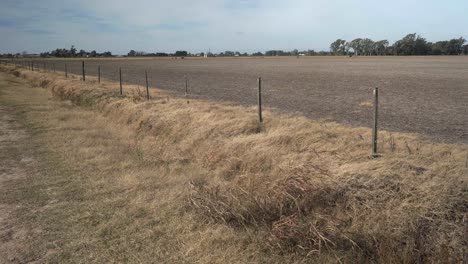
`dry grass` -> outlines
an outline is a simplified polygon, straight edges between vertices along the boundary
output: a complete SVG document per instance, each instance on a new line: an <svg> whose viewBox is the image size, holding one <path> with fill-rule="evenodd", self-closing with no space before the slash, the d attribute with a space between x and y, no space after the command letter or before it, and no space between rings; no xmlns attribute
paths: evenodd
<svg viewBox="0 0 468 264"><path fill-rule="evenodd" d="M369 108L373 106L373 103L368 101L364 101L366 102L362 102L358 104L360 107L364 107Z"/></svg>
<svg viewBox="0 0 468 264"><path fill-rule="evenodd" d="M417 136L394 133L382 132L380 137L382 158L370 159L370 130L365 128L353 128L333 123L315 122L302 117L266 112L264 125L261 130L256 121L255 109L214 103L173 98L169 99L155 91L150 102L145 102L143 96L134 88L124 97L119 97L116 83L82 83L77 78L69 80L49 75L18 70L10 70L14 75L23 77L37 86L48 88L55 97L92 110L79 120L64 118L66 122L56 124L83 127L96 113L102 125L95 128L100 132L89 139L71 133L61 137L70 137L71 149L77 148L77 152L64 151L71 160L86 159L85 165L107 172L115 170L132 171L111 182L102 174L101 186L112 184L120 188L145 210L161 210L169 214L158 217L166 229L162 234L181 239L167 251L174 253L174 247L181 247L186 255L174 255L172 260L190 259L205 262L269 262L268 255L276 257L278 262L286 261L415 263L428 262L462 263L467 260L468 164L468 147L464 145L433 144L419 140ZM161 171L142 170L129 164L127 151L134 152L140 165L149 166L142 168L170 170L168 174ZM103 151L101 141L106 142L113 135L117 135L120 143L115 150L110 144ZM159 195L158 209L144 203L155 194ZM173 164L189 164L182 171L170 171ZM106 225L107 232L126 232ZM131 213L117 208L116 214L123 216ZM171 222L177 214L183 215L177 222ZM164 188L154 192L148 186ZM89 218L99 212L89 212ZM160 173L166 177L153 176Z"/></svg>

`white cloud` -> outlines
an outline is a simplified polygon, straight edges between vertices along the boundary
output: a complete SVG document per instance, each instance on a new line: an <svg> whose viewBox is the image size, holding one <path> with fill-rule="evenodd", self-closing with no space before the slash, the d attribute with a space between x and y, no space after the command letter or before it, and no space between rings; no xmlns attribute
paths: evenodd
<svg viewBox="0 0 468 264"><path fill-rule="evenodd" d="M421 1L417 0L410 2L401 0L385 3L366 0L356 1L293 0L289 1L271 0L178 0L164 1L136 0L132 1L124 0L71 0L67 1L51 0L32 1L20 0L5 0L0 3L0 33L9 39L0 43L0 52L25 50L34 51L50 50L59 47L67 47L74 43L78 48L88 49L109 50L119 53L125 53L130 49L137 49L149 51L173 51L177 49L184 49L192 51L203 51L209 48L216 51L229 50L252 51L271 49L328 49L329 43L338 38L350 39L360 37L395 40L410 32L417 32L430 39L441 39L455 37L466 32L462 25L468 24L468 18L463 13L463 7L468 10L468 4L460 0L447 0L455 2L451 5L434 0ZM9 25L13 21L15 25Z"/></svg>

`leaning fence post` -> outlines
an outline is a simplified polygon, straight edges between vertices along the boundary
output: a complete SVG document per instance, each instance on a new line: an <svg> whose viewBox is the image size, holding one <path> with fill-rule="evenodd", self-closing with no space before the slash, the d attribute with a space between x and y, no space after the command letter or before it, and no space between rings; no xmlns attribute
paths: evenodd
<svg viewBox="0 0 468 264"><path fill-rule="evenodd" d="M261 123L263 122L262 113L262 106L261 89L261 85L262 81L260 77L258 79L258 112L259 122Z"/></svg>
<svg viewBox="0 0 468 264"><path fill-rule="evenodd" d="M122 76L121 67L119 67L119 73L120 87L120 95L123 95L122 82Z"/></svg>
<svg viewBox="0 0 468 264"><path fill-rule="evenodd" d="M98 82L100 83L101 78L101 74L100 65L98 65Z"/></svg>
<svg viewBox="0 0 468 264"><path fill-rule="evenodd" d="M67 65L65 62L65 77L68 78Z"/></svg>
<svg viewBox="0 0 468 264"><path fill-rule="evenodd" d="M375 88L373 93L374 97L374 120L372 138L372 155L373 157L377 157L378 156L377 152L378 144L378 88Z"/></svg>
<svg viewBox="0 0 468 264"><path fill-rule="evenodd" d="M83 60L82 62L82 73L83 83L85 80L85 64Z"/></svg>
<svg viewBox="0 0 468 264"><path fill-rule="evenodd" d="M149 86L148 79L147 70L145 70L145 74L146 86L146 94L147 100L150 100L149 90Z"/></svg>

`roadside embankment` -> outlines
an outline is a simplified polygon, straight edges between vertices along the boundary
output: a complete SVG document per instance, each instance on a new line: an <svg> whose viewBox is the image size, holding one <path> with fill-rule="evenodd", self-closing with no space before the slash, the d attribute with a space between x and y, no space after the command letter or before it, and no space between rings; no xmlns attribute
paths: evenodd
<svg viewBox="0 0 468 264"><path fill-rule="evenodd" d="M254 108L165 96L161 91L151 89L151 100L146 101L144 92L137 86L126 86L124 96L120 96L118 84L110 82L80 81L78 77L66 79L57 75L29 71L0 66L0 70L24 79L35 86L49 89L55 98L72 103L73 107L89 109L99 115L115 130L121 128L128 134L129 150L137 153L141 162L149 164L190 164L204 172L192 176L180 175L181 181L161 179L165 189L181 195L177 209L194 213L193 221L224 226L235 232L245 232L255 235L261 243L244 240L246 249L285 256L289 255L300 256L301 261L361 262L372 261L385 263L458 262L466 261L466 249L468 245L468 145L438 144L420 140L417 135L384 132L380 133L380 158L371 158L371 130L312 120L299 116L266 111L263 125L258 124ZM115 159L115 167L122 166L125 160Z"/></svg>

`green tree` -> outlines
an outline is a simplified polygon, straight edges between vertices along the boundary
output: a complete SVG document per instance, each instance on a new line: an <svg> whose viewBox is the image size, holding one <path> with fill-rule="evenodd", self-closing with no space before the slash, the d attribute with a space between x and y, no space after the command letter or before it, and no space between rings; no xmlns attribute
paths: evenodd
<svg viewBox="0 0 468 264"><path fill-rule="evenodd" d="M69 56L74 57L76 56L76 51L77 51L75 47L73 46L75 45L72 45L70 51Z"/></svg>
<svg viewBox="0 0 468 264"><path fill-rule="evenodd" d="M396 55L413 55L414 48L416 40L416 33L412 33L414 34L409 34L404 37L403 39L399 40L394 44L396 53Z"/></svg>
<svg viewBox="0 0 468 264"><path fill-rule="evenodd" d="M387 55L387 50L389 46L389 44L388 40L379 40L381 41L376 41L374 44L374 49L375 55Z"/></svg>
<svg viewBox="0 0 468 264"><path fill-rule="evenodd" d="M178 57L186 57L188 54L188 52L186 51L176 51L175 56Z"/></svg>
<svg viewBox="0 0 468 264"><path fill-rule="evenodd" d="M364 38L366 39L362 39L361 42L362 51L364 55L369 55L369 56L373 54L374 50L374 41L368 38Z"/></svg>
<svg viewBox="0 0 468 264"><path fill-rule="evenodd" d="M333 55L344 55L346 50L346 40L338 39L337 40L330 44L330 50Z"/></svg>
<svg viewBox="0 0 468 264"><path fill-rule="evenodd" d="M457 39L452 39L449 41L448 42L447 47L447 51L448 55L459 55L463 53L463 44L467 41L462 37L461 37Z"/></svg>
<svg viewBox="0 0 468 264"><path fill-rule="evenodd" d="M361 54L363 49L362 46L362 39L360 38L359 38L352 40L348 45L349 47L353 49L354 55L358 56L359 55Z"/></svg>
<svg viewBox="0 0 468 264"><path fill-rule="evenodd" d="M412 55L427 55L429 54L431 50L431 46L429 44L426 40L426 39L419 36L418 36L415 41L413 50Z"/></svg>
<svg viewBox="0 0 468 264"><path fill-rule="evenodd" d="M439 41L432 45L432 55L447 55L448 53L448 41Z"/></svg>

